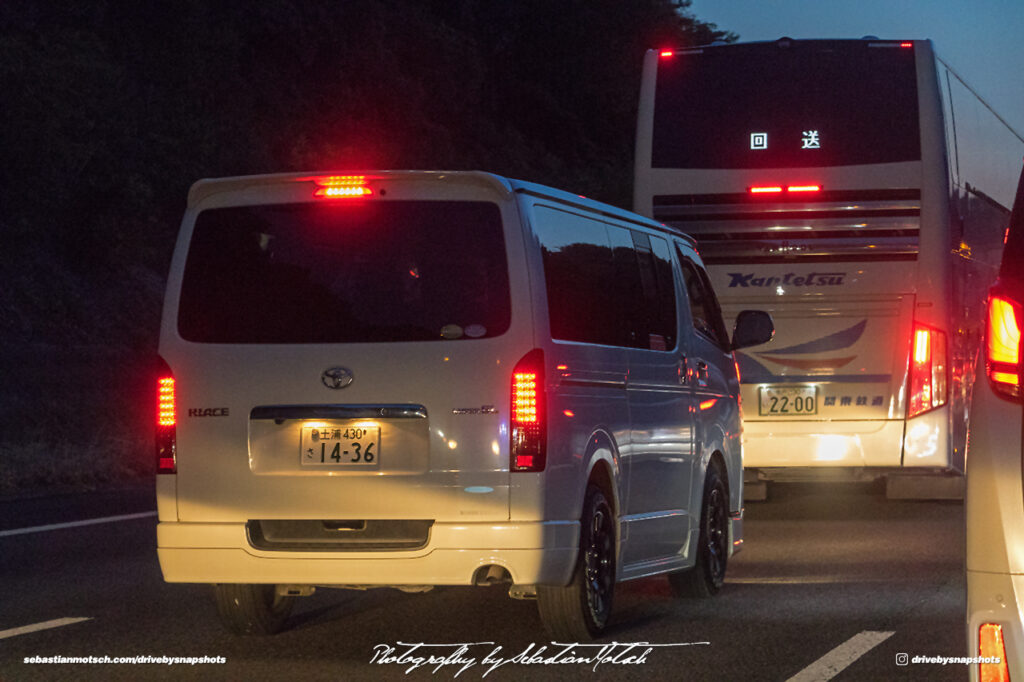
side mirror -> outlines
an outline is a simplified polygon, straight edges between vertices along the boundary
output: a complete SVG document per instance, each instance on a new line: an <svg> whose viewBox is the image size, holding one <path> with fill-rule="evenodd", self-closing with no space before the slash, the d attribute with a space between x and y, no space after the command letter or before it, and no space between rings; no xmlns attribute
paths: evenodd
<svg viewBox="0 0 1024 682"><path fill-rule="evenodd" d="M758 310L743 310L737 316L733 333L732 346L733 350L759 345L770 341L773 337L775 329L771 316L766 312Z"/></svg>

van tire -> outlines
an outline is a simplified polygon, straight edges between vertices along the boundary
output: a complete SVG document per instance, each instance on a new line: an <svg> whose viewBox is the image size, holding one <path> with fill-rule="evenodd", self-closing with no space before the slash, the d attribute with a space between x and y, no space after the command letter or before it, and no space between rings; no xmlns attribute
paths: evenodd
<svg viewBox="0 0 1024 682"><path fill-rule="evenodd" d="M700 532L698 541L696 563L692 568L667 574L673 596L688 598L708 598L717 594L722 588L726 571L729 552L729 498L727 488L717 460L712 460L708 467L704 483L700 520Z"/></svg>
<svg viewBox="0 0 1024 682"><path fill-rule="evenodd" d="M537 594L540 617L549 636L555 641L588 641L601 635L610 617L615 583L616 554L615 519L606 497L598 487L591 485L587 488L580 530L580 548L572 580L568 586L538 586Z"/></svg>
<svg viewBox="0 0 1024 682"><path fill-rule="evenodd" d="M214 586L217 609L224 626L231 632L240 635L268 635L277 633L283 628L293 606L294 598L276 594L276 585L258 584L218 584Z"/></svg>

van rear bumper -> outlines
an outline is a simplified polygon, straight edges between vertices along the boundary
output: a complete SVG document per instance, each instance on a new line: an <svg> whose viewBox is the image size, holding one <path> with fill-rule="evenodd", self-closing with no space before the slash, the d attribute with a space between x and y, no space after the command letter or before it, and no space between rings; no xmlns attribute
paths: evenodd
<svg viewBox="0 0 1024 682"><path fill-rule="evenodd" d="M161 522L157 526L158 556L166 582L303 584L324 585L471 585L478 568L496 564L507 569L515 584L565 585L570 581L577 557L579 542L579 521L559 522L434 523L426 546L412 551L342 552L268 551L254 548L247 537L245 523L201 523Z"/></svg>

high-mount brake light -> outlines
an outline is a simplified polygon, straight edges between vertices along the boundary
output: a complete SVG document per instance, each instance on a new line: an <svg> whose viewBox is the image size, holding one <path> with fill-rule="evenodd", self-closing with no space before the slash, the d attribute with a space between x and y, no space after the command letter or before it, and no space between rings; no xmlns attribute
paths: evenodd
<svg viewBox="0 0 1024 682"><path fill-rule="evenodd" d="M795 185L787 186L786 191L789 193L812 193L821 191L821 186L814 184L808 184L806 185Z"/></svg>
<svg viewBox="0 0 1024 682"><path fill-rule="evenodd" d="M942 406L947 402L947 356L946 333L920 324L915 324L914 328L910 362L909 380L910 390L907 417L910 418Z"/></svg>
<svg viewBox="0 0 1024 682"><path fill-rule="evenodd" d="M1009 682L1010 678L1008 668L1006 647L1001 625L992 623L984 623L979 628L979 647L978 654L979 658L991 660L999 660L999 663L979 663L978 672L979 682Z"/></svg>
<svg viewBox="0 0 1024 682"><path fill-rule="evenodd" d="M1020 303L1003 294L991 293L988 300L985 344L986 360L986 369L990 383L995 391L1007 397L1016 398L1021 397L1021 332L1024 325L1024 312Z"/></svg>
<svg viewBox="0 0 1024 682"><path fill-rule="evenodd" d="M168 368L159 375L157 382L157 417L155 447L155 451L158 474L176 474L176 400L175 379L171 375Z"/></svg>
<svg viewBox="0 0 1024 682"><path fill-rule="evenodd" d="M350 176L331 176L315 178L314 182L318 185L318 189L314 192L314 196L322 198L351 198L369 196L374 193L368 185L367 177L363 175L352 175Z"/></svg>
<svg viewBox="0 0 1024 682"><path fill-rule="evenodd" d="M516 472L535 472L544 470L546 462L546 432L544 374L544 358L542 349L534 349L525 355L514 367L511 378L510 429L510 470Z"/></svg>
<svg viewBox="0 0 1024 682"><path fill-rule="evenodd" d="M901 48L911 48L913 47L913 43L911 42L901 42L899 46Z"/></svg>
<svg viewBox="0 0 1024 682"><path fill-rule="evenodd" d="M748 189L751 194L777 194L783 192L783 186L753 186Z"/></svg>
<svg viewBox="0 0 1024 682"><path fill-rule="evenodd" d="M675 55L674 51L668 50L662 50L659 54L661 58L671 57Z"/></svg>

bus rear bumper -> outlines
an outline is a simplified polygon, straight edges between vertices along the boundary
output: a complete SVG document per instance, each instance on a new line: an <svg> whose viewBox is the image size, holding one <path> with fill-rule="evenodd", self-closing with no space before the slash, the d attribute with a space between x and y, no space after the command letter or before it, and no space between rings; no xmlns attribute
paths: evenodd
<svg viewBox="0 0 1024 682"><path fill-rule="evenodd" d="M869 468L874 467L925 470L952 470L949 448L948 406L907 420L807 421L744 421L744 466L748 468L799 467L846 468L850 467Z"/></svg>

